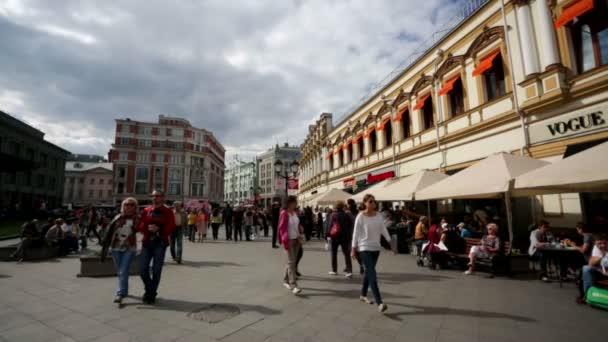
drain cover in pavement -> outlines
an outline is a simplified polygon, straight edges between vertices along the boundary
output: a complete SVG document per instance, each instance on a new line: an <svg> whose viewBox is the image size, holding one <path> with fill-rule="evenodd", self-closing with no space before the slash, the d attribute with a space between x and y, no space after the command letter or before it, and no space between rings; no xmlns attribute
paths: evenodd
<svg viewBox="0 0 608 342"><path fill-rule="evenodd" d="M210 304L204 306L189 313L188 316L193 319L210 323L217 323L222 321L233 317L240 314L240 309L236 306L232 305L220 304Z"/></svg>

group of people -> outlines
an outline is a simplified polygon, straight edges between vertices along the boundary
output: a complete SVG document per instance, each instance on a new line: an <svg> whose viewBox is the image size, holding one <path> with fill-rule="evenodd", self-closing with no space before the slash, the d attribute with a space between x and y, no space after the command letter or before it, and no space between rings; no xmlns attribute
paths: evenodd
<svg viewBox="0 0 608 342"><path fill-rule="evenodd" d="M357 260L362 268L361 273L363 274L360 301L370 304L377 304L379 312L385 312L387 308L382 299L377 281L376 268L381 248L381 236L390 243L391 239L382 216L378 211L378 205L373 196L369 194L364 197L362 206L358 209L353 201L348 206L342 201L337 202L334 211L328 216L329 228L323 231L331 248L331 268L330 275L337 275L337 252L340 247L345 258L345 274L348 278L352 277L352 263L351 258ZM297 286L298 274L297 269L298 257L301 253L303 240L307 237L298 213L296 196L289 196L280 214L278 226L279 239L280 243L286 251L287 259L284 276L284 286L294 294L299 294L302 290ZM368 299L368 291L371 287L374 300Z"/></svg>

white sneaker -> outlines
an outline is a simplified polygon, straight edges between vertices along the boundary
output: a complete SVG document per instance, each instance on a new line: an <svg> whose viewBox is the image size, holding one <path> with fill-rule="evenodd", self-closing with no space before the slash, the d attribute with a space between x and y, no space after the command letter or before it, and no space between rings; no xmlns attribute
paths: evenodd
<svg viewBox="0 0 608 342"><path fill-rule="evenodd" d="M346 272L345 277L350 279L351 277L352 279L353 274L351 273L347 273Z"/></svg>
<svg viewBox="0 0 608 342"><path fill-rule="evenodd" d="M283 283L283 286L287 289L291 291L293 289L291 285L287 283Z"/></svg>
<svg viewBox="0 0 608 342"><path fill-rule="evenodd" d="M468 270L463 273L466 275L472 275L473 273L473 271L469 270Z"/></svg>
<svg viewBox="0 0 608 342"><path fill-rule="evenodd" d="M299 295L297 294L301 293L301 289L297 287L295 287L292 289L292 293L295 295Z"/></svg>
<svg viewBox="0 0 608 342"><path fill-rule="evenodd" d="M360 301L361 301L367 304L374 304L373 301L372 301L368 298L364 296L360 296Z"/></svg>
<svg viewBox="0 0 608 342"><path fill-rule="evenodd" d="M333 276L337 275L337 272L336 272L331 271L327 273L330 275L334 275Z"/></svg>
<svg viewBox="0 0 608 342"><path fill-rule="evenodd" d="M386 304L382 304L378 305L378 311L381 313L385 312L387 309L388 308Z"/></svg>

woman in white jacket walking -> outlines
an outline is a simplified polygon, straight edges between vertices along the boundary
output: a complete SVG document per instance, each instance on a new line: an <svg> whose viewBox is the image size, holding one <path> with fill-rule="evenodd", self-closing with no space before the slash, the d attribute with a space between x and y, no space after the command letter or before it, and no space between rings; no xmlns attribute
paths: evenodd
<svg viewBox="0 0 608 342"><path fill-rule="evenodd" d="M383 302L380 293L377 281L376 266L379 256L381 247L381 235L390 243L391 238L384 223L384 218L377 211L377 203L373 195L369 194L364 196L363 203L365 207L364 211L360 212L355 221L352 243L352 252L351 252L353 259L358 252L362 261L365 273L364 275L360 300L367 303L373 304L367 297L368 288L371 287L375 302L378 306L379 312L385 312L388 308Z"/></svg>

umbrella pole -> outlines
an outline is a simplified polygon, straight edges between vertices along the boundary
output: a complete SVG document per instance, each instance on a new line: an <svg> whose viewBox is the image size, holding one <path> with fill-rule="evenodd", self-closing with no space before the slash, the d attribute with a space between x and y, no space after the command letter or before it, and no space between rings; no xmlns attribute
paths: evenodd
<svg viewBox="0 0 608 342"><path fill-rule="evenodd" d="M513 220L512 213L511 196L510 191L506 191L508 192L505 192L505 199L504 197L506 209L507 221L509 237L510 242L513 243Z"/></svg>
<svg viewBox="0 0 608 342"><path fill-rule="evenodd" d="M430 200L427 200L427 216L430 220L431 215Z"/></svg>

